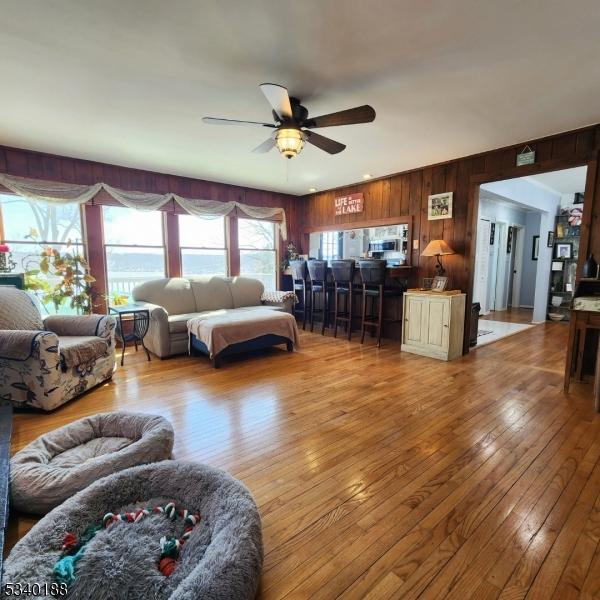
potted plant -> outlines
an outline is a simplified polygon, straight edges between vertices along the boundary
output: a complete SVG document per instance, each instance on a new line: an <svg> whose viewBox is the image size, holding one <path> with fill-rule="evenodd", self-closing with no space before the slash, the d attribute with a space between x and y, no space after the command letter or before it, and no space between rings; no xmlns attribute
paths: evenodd
<svg viewBox="0 0 600 600"><path fill-rule="evenodd" d="M299 254L297 248L291 241L286 248L286 252L284 260L283 259L280 265L280 268L283 274L290 274L290 261L295 260L299 258Z"/></svg>
<svg viewBox="0 0 600 600"><path fill-rule="evenodd" d="M32 228L26 237L38 243L40 248L39 253L30 255L23 259L25 282L25 288L33 291L40 298L43 305L53 304L56 313L67 303L79 314L90 314L92 306L91 284L96 280L90 273L89 265L83 255L79 251L77 242L73 245L69 239L65 249L62 253L57 249L38 241L38 231Z"/></svg>

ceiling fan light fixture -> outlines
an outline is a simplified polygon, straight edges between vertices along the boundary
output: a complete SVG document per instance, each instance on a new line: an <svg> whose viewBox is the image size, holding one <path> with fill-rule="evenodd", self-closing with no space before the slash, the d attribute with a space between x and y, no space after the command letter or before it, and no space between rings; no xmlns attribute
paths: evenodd
<svg viewBox="0 0 600 600"><path fill-rule="evenodd" d="M280 153L288 158L292 158L298 155L301 151L304 145L304 134L299 128L282 128L277 130L275 138L275 143Z"/></svg>

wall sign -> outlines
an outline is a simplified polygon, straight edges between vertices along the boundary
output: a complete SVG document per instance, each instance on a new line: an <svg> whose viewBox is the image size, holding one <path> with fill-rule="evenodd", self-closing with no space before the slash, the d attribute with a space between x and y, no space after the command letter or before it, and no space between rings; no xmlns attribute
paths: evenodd
<svg viewBox="0 0 600 600"><path fill-rule="evenodd" d="M527 145L523 149L520 153L517 154L516 159L516 166L521 166L533 164L535 163L535 151L533 150Z"/></svg>
<svg viewBox="0 0 600 600"><path fill-rule="evenodd" d="M356 193L340 197L334 199L335 216L350 214L362 213L364 209L364 198L363 193Z"/></svg>

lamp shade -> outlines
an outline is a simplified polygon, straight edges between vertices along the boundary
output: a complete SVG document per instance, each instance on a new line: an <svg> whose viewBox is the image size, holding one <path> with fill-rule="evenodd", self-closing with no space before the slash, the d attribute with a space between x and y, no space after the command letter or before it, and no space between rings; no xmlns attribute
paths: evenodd
<svg viewBox="0 0 600 600"><path fill-rule="evenodd" d="M421 254L423 256L430 256L449 255L455 253L444 240L431 240Z"/></svg>

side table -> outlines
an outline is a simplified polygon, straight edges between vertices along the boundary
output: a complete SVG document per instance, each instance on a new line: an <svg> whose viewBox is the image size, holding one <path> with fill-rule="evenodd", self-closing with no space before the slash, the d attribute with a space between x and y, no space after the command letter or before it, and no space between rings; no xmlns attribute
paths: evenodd
<svg viewBox="0 0 600 600"><path fill-rule="evenodd" d="M124 363L124 357L126 342L134 341L136 353L138 349L138 341L146 352L148 361L151 360L149 352L144 343L144 338L148 331L150 318L149 313L149 309L142 304L128 304L126 305L109 306L109 314L114 314L118 316L117 330L116 332L121 342L122 346L121 367ZM131 333L125 333L123 327L123 316L133 316L133 327Z"/></svg>

